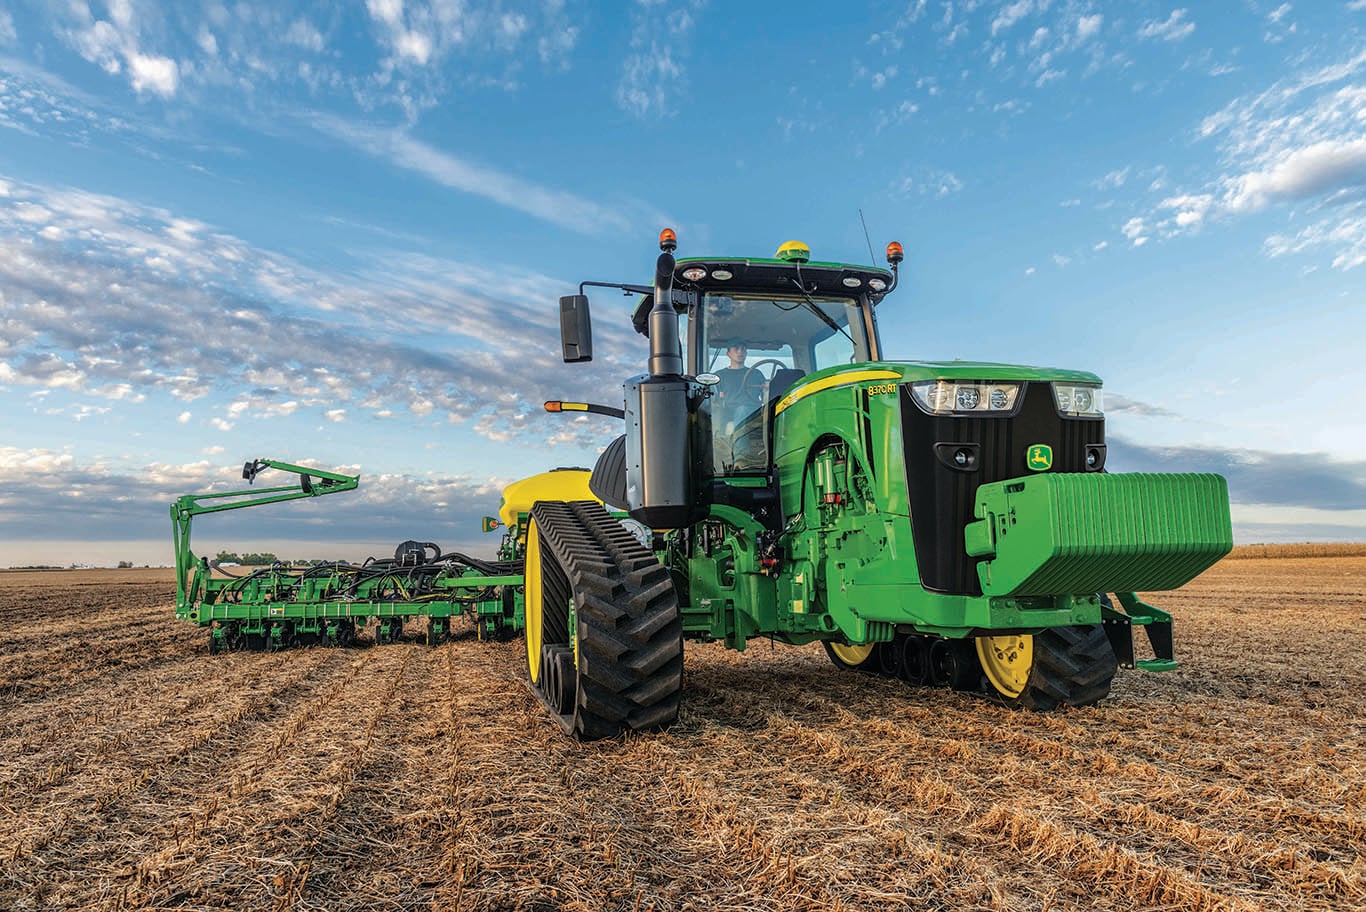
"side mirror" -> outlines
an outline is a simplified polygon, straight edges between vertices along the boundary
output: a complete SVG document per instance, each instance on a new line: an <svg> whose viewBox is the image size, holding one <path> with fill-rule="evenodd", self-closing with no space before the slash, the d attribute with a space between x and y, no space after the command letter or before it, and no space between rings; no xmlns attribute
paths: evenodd
<svg viewBox="0 0 1366 912"><path fill-rule="evenodd" d="M592 360L592 342L591 321L588 296L583 295L572 295L560 297L560 322L563 360L567 363L587 362Z"/></svg>

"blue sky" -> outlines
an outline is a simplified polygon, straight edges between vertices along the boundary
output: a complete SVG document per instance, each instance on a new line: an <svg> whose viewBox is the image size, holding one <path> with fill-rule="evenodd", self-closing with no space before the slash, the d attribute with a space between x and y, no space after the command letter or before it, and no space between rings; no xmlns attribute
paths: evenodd
<svg viewBox="0 0 1366 912"><path fill-rule="evenodd" d="M559 363L556 300L583 280L647 281L659 227L678 229L681 255L770 255L782 240L802 238L819 259L867 262L861 209L877 249L897 238L909 252L900 290L880 306L885 350L905 359L984 359L1093 370L1106 380L1112 471L1220 471L1229 476L1238 541L1366 540L1366 426L1353 395L1366 385L1366 1L1187 3L996 2L740 3L662 0L592 4L563 0L176 3L74 1L0 4L0 564L170 558L166 505L175 495L232 483L245 459L264 456L363 473L359 493L203 522L202 542L312 556L363 556L407 537L488 549L476 530L507 481L557 465L589 465L616 429L605 419L570 420L541 412L544 398L612 400L645 360L644 340L629 331L627 298L595 295L598 360L587 366Z"/></svg>

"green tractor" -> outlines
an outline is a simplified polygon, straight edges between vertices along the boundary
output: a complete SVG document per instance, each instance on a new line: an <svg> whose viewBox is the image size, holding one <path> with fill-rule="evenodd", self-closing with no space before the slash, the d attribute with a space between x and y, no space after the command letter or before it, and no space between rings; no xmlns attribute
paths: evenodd
<svg viewBox="0 0 1366 912"><path fill-rule="evenodd" d="M683 640L718 641L739 650L755 637L796 645L820 641L838 667L982 693L1011 705L1043 710L1094 704L1107 696L1118 667L1174 668L1171 618L1134 593L1180 587L1231 550L1232 536L1226 483L1216 474L1107 474L1101 380L1091 373L986 363L887 361L878 333L877 306L897 286L902 247L888 245L888 268L812 261L805 245L789 241L770 260L723 257L675 260L675 234L664 231L653 285L587 282L560 302L564 361L592 360L588 285L641 295L632 322L649 341L648 371L624 382L624 407L547 402L552 412L572 408L621 417L626 429L600 456L588 484L598 501L538 501L529 513L525 574L527 667L533 687L566 731L584 740L661 727L677 718L682 690ZM1146 629L1154 657L1135 661L1132 626Z"/></svg>

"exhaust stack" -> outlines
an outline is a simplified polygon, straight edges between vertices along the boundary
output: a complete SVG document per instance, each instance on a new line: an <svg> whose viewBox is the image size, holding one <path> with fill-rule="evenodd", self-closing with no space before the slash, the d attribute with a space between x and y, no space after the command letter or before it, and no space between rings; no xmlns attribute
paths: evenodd
<svg viewBox="0 0 1366 912"><path fill-rule="evenodd" d="M672 229L663 229L660 238L661 253L657 261L654 283L654 302L648 317L650 352L647 373L625 382L627 507L631 516L654 529L682 528L693 521L695 486L690 432L690 388L695 385L684 376L677 316L673 304L676 235Z"/></svg>

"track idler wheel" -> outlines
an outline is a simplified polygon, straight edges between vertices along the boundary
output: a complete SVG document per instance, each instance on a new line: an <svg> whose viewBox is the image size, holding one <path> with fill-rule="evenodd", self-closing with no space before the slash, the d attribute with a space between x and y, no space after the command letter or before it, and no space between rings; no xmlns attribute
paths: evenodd
<svg viewBox="0 0 1366 912"><path fill-rule="evenodd" d="M930 669L930 642L927 637L912 634L899 637L901 654L900 673L901 679L911 686L922 686L930 684L932 680Z"/></svg>
<svg viewBox="0 0 1366 912"><path fill-rule="evenodd" d="M556 715L567 715L573 710L576 695L578 678L572 648L564 646L552 646L548 645L543 647L541 668L542 682L539 689L549 706Z"/></svg>
<svg viewBox="0 0 1366 912"><path fill-rule="evenodd" d="M955 691L967 691L980 689L981 667L975 654L973 642L966 640L933 639L929 648L929 670L931 683L941 687L946 686Z"/></svg>
<svg viewBox="0 0 1366 912"><path fill-rule="evenodd" d="M898 644L894 642L878 643L874 649L873 658L878 672L881 676L894 678L899 677L902 658L901 651Z"/></svg>

